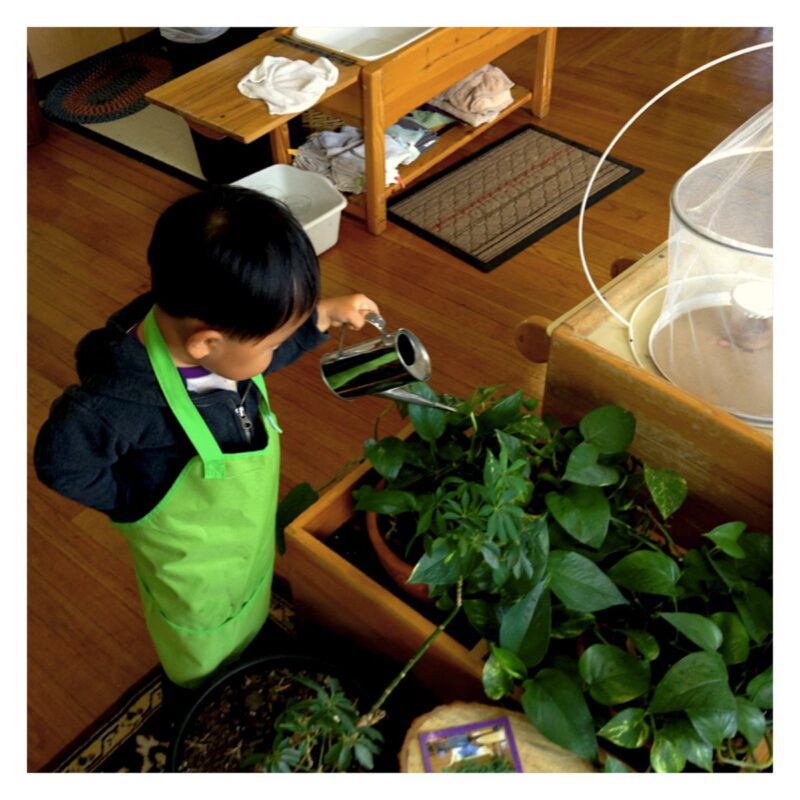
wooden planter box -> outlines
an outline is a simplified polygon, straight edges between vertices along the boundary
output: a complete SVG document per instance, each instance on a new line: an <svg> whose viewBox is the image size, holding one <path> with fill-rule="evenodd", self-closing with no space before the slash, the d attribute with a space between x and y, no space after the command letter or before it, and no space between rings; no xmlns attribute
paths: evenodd
<svg viewBox="0 0 800 800"><path fill-rule="evenodd" d="M319 500L291 523L285 530L286 554L278 559L280 574L289 580L298 616L371 650L396 660L399 667L409 659L435 629L435 625L325 544L325 539L355 515L352 492L365 478L372 468L368 462L364 462L324 493ZM412 671L418 681L443 700L469 699L486 700L482 685L483 658L486 651L482 643L470 651L443 631Z"/></svg>
<svg viewBox="0 0 800 800"><path fill-rule="evenodd" d="M277 559L276 572L290 582L296 612L299 618L309 621L343 637L343 647L350 640L365 648L396 660L399 668L414 654L435 629L435 625L324 543L326 538L338 530L356 514L352 492L372 473L371 465L365 461L332 486L311 506L285 529L286 553ZM445 632L440 634L412 671L416 679L445 702L464 701L487 702L482 682L483 664L488 651L484 641L469 650ZM769 756L766 742L762 742L756 754L758 762L765 762ZM402 438L409 436L413 429L409 426L398 435ZM606 751L600 746L601 763L605 761Z"/></svg>

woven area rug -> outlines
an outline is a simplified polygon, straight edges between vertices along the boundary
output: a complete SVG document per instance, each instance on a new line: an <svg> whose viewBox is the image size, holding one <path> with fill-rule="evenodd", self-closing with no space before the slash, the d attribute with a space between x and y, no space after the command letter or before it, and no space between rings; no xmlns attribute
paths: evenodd
<svg viewBox="0 0 800 800"><path fill-rule="evenodd" d="M482 271L489 272L578 214L587 185L601 153L533 126L528 125L493 143L463 161L416 185L389 203L389 219L453 254ZM594 184L589 204L593 204L642 173L640 168L609 158L604 164Z"/></svg>

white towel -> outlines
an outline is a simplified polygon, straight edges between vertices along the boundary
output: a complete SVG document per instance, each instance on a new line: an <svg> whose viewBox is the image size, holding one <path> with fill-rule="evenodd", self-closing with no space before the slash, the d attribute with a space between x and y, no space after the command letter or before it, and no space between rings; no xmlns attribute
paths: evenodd
<svg viewBox="0 0 800 800"><path fill-rule="evenodd" d="M261 63L254 68L238 84L239 91L249 98L265 100L271 114L279 114L298 113L311 107L328 88L338 81L338 68L327 58L321 57L312 63L302 60L293 60L283 57L266 56Z"/></svg>

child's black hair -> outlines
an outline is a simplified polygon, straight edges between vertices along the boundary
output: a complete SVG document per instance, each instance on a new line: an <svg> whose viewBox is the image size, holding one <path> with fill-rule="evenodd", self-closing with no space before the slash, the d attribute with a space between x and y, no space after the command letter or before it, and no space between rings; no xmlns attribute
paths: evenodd
<svg viewBox="0 0 800 800"><path fill-rule="evenodd" d="M258 192L234 186L218 186L182 198L164 211L156 223L147 254L155 303L170 316L196 318L216 329L242 340L263 338L298 316L311 312L319 299L320 283L318 262L311 243L301 225L283 204Z"/></svg>

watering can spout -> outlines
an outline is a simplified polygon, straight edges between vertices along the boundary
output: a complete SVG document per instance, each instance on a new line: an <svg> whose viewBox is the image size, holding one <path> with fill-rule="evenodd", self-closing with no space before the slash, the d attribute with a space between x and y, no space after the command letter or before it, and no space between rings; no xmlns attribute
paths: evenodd
<svg viewBox="0 0 800 800"><path fill-rule="evenodd" d="M379 392L380 395L391 399L419 405L450 412L455 412L456 408L418 395L402 388L394 388Z"/></svg>

